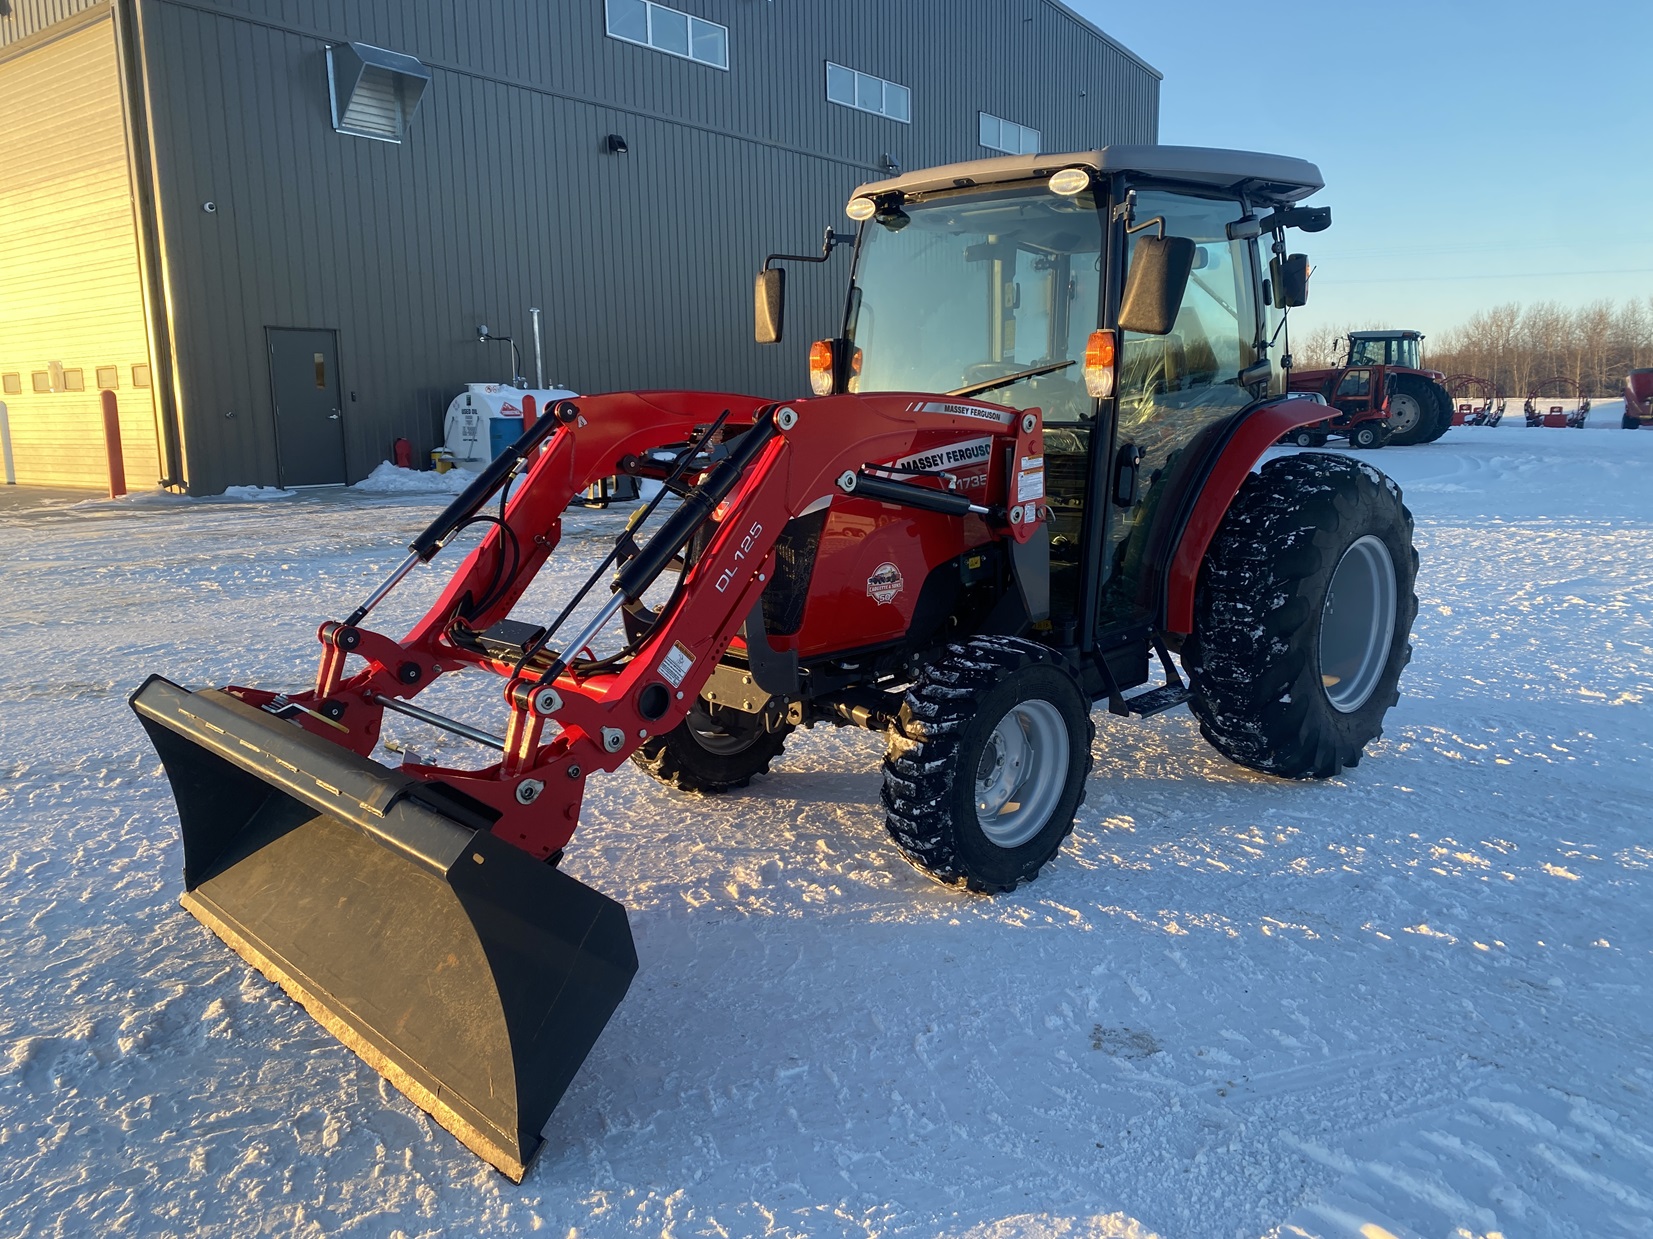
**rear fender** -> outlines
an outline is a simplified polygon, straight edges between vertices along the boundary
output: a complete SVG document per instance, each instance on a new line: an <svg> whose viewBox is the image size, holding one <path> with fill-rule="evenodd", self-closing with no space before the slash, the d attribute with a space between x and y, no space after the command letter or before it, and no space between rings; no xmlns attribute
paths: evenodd
<svg viewBox="0 0 1653 1239"><path fill-rule="evenodd" d="M1222 444L1213 455L1176 539L1165 580L1164 629L1169 633L1186 635L1192 632L1195 589L1206 552L1231 503L1245 479L1270 446L1283 435L1299 427L1319 422L1324 416L1326 407L1314 401L1277 399L1242 410L1227 427Z"/></svg>

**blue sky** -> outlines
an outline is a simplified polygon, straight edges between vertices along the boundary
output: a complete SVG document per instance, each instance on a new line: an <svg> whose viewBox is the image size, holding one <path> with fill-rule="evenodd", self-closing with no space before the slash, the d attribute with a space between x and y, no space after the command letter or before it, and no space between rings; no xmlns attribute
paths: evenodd
<svg viewBox="0 0 1653 1239"><path fill-rule="evenodd" d="M1314 200L1333 207L1332 229L1300 240L1315 265L1310 304L1293 322L1385 325L1437 332L1499 302L1622 300L1653 294L1653 0L1348 3L1344 0L1283 0L1248 6L1204 0L1157 4L1067 0L1076 9L1163 73L1160 139L1164 143L1261 149L1304 157L1320 165L1328 187Z"/></svg>

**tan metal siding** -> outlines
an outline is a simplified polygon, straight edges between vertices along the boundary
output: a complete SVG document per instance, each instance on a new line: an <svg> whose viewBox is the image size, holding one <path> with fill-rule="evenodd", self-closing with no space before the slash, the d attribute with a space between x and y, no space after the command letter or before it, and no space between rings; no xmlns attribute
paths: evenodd
<svg viewBox="0 0 1653 1239"><path fill-rule="evenodd" d="M0 62L0 98L32 101L28 109L12 109L0 131L0 215L7 234L0 254L0 372L21 374L23 393L6 396L18 483L95 487L107 481L96 376L98 367L117 366L121 432L127 476L134 488L152 485L159 471L152 389L132 388L132 367L149 363L115 43L110 20L105 19ZM85 391L35 393L30 376L56 362L82 373Z"/></svg>

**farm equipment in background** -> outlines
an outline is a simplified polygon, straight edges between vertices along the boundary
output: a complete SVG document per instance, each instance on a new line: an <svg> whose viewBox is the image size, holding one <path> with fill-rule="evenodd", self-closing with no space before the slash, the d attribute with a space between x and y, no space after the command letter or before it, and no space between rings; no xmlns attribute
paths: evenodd
<svg viewBox="0 0 1653 1239"><path fill-rule="evenodd" d="M841 329L809 349L812 398L780 400L687 391L568 398L525 428L412 544L401 565L348 616L322 623L315 684L299 693L239 686L191 691L154 676L131 699L171 780L183 834L187 908L406 1095L509 1177L522 1179L551 1112L627 989L638 964L624 907L561 871L589 777L631 761L666 785L705 794L742 786L768 767L795 726L865 727L886 739L882 799L889 833L903 857L939 882L992 894L1033 878L1069 835L1091 766L1093 702L1124 718L1189 705L1207 741L1239 765L1290 779L1325 779L1357 764L1396 698L1416 608L1412 521L1393 482L1345 457L1304 453L1253 466L1279 436L1319 413L1316 402L1272 397L1258 238L1272 237L1269 287L1282 307L1307 298L1307 257L1286 252L1287 230L1324 228L1330 212L1298 204L1322 185L1313 164L1255 153L1152 146L975 161L860 186L848 206L859 225ZM553 616L517 614L525 590L558 547L564 513L597 479L616 474L659 482L662 494L635 510L604 560ZM363 624L407 575L472 527L482 535L426 616L399 640ZM476 765L382 764L373 758L387 711L471 742ZM490 730L412 701L459 670L499 676L501 723ZM775 255L757 278L758 341L782 338L785 272Z"/></svg>
<svg viewBox="0 0 1653 1239"><path fill-rule="evenodd" d="M1524 403L1525 422L1528 427L1582 428L1586 425L1592 400L1578 381L1562 376L1553 376L1534 383ZM1547 387L1551 394L1559 393L1573 398L1574 406L1570 411L1562 404L1553 404L1546 407L1541 403Z"/></svg>
<svg viewBox="0 0 1653 1239"><path fill-rule="evenodd" d="M1360 367L1339 372L1332 389L1328 394L1317 390L1293 390L1290 395L1310 397L1329 406L1329 414L1319 422L1295 428L1281 441L1304 447L1323 447L1332 437L1343 438L1353 448L1374 449L1384 446L1390 439L1389 403L1393 380L1370 368ZM1296 386L1296 374L1293 370L1291 383Z"/></svg>
<svg viewBox="0 0 1653 1239"><path fill-rule="evenodd" d="M1422 369L1420 353L1422 334L1411 330L1350 331L1344 365L1331 369L1291 371L1291 390L1319 391L1331 404L1341 406L1353 398L1340 395L1348 388L1362 388L1377 395L1374 399L1386 396L1387 432L1385 442L1399 446L1431 442L1439 438L1452 424L1452 401L1444 385L1446 376L1437 371Z"/></svg>
<svg viewBox="0 0 1653 1239"><path fill-rule="evenodd" d="M1644 368L1630 371L1624 382L1624 408L1621 427L1629 429L1653 425L1653 369Z"/></svg>
<svg viewBox="0 0 1653 1239"><path fill-rule="evenodd" d="M1507 400L1492 381L1468 374L1449 376L1444 385L1457 404L1451 419L1451 425L1498 426L1507 407ZM1476 399L1464 400L1472 394Z"/></svg>

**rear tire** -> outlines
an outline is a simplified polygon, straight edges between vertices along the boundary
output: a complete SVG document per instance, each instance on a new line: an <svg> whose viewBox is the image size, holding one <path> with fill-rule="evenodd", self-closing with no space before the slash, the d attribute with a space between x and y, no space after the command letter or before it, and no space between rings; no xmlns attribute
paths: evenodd
<svg viewBox="0 0 1653 1239"><path fill-rule="evenodd" d="M1435 404L1435 418L1427 432L1418 442L1430 443L1439 439L1452 427L1453 403L1450 395L1441 385L1422 379L1418 381L1426 387Z"/></svg>
<svg viewBox="0 0 1653 1239"><path fill-rule="evenodd" d="M1034 877L1070 832L1089 771L1094 730L1089 703L1070 674L1047 647L1018 638L980 637L947 647L946 653L926 667L908 692L897 723L890 731L882 794L887 828L905 859L940 882L986 893L1007 891Z"/></svg>
<svg viewBox="0 0 1653 1239"><path fill-rule="evenodd" d="M1322 432L1315 431L1305 428L1301 428L1291 434L1289 441L1296 446L1304 448L1318 448L1324 446L1327 436Z"/></svg>
<svg viewBox="0 0 1653 1239"><path fill-rule="evenodd" d="M772 730L766 729L763 716L711 706L698 700L686 718L673 730L645 741L630 757L634 764L664 784L684 791L711 794L748 786L753 775L768 772L771 761L782 752L791 725Z"/></svg>
<svg viewBox="0 0 1653 1239"><path fill-rule="evenodd" d="M1271 461L1244 482L1208 552L1196 594L1194 629L1182 651L1192 690L1190 706L1206 739L1228 759L1248 768L1288 778L1327 778L1358 764L1365 745L1380 736L1383 716L1398 699L1398 680L1411 655L1409 635L1417 609L1412 519L1394 483L1370 467L1338 455L1297 455Z"/></svg>
<svg viewBox="0 0 1653 1239"><path fill-rule="evenodd" d="M1450 400L1440 400L1445 394L1433 383L1416 373L1395 375L1393 389L1389 397L1390 443L1401 446L1430 442L1439 437L1450 424Z"/></svg>

